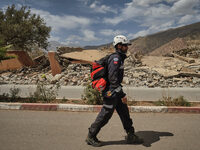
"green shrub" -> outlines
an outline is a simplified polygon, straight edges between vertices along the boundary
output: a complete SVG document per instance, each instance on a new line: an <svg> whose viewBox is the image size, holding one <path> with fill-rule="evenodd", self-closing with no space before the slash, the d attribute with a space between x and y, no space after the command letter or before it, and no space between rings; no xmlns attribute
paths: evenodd
<svg viewBox="0 0 200 150"><path fill-rule="evenodd" d="M85 88L84 91L84 95L83 93L82 98L86 104L94 105L98 105L102 104L102 98L103 100L101 93L95 89L93 89L91 84L89 83L88 83Z"/></svg>
<svg viewBox="0 0 200 150"><path fill-rule="evenodd" d="M4 60L12 58L15 58L15 56L8 56L6 55L7 49L8 49L12 46L11 45L5 46L2 45L3 42L0 38L0 63L3 59Z"/></svg>
<svg viewBox="0 0 200 150"><path fill-rule="evenodd" d="M162 99L161 99L156 102L154 102L155 105L160 106L191 106L191 103L189 102L185 99L184 98L183 96L179 96L178 98L173 98L168 96L168 97L163 96Z"/></svg>
<svg viewBox="0 0 200 150"><path fill-rule="evenodd" d="M40 82L42 83L38 83L36 89L36 91L32 94L33 93L29 93L30 101L31 102L35 102L40 101L45 103L49 103L53 100L55 100L57 95L58 95L58 91L60 87L60 85L58 84L48 87L47 86L44 82Z"/></svg>
<svg viewBox="0 0 200 150"><path fill-rule="evenodd" d="M61 100L61 103L65 103L69 100L68 99L67 100L64 96Z"/></svg>
<svg viewBox="0 0 200 150"><path fill-rule="evenodd" d="M173 99L173 102L175 106L191 106L191 103L189 102L185 99L183 98L185 97L181 96L180 97Z"/></svg>

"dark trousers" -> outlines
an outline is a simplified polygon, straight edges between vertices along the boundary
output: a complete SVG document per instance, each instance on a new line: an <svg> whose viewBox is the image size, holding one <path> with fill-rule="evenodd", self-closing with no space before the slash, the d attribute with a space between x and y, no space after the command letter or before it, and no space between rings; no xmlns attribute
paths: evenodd
<svg viewBox="0 0 200 150"><path fill-rule="evenodd" d="M94 123L90 126L89 131L90 136L94 137L95 136L97 135L103 126L107 124L109 120L112 116L115 108L121 120L123 126L126 131L127 132L131 131L134 132L134 127L132 125L133 123L131 118L130 117L129 111L127 105L127 104L122 103L121 98L116 98L118 97L110 99L106 98L104 98L103 102L103 106Z"/></svg>

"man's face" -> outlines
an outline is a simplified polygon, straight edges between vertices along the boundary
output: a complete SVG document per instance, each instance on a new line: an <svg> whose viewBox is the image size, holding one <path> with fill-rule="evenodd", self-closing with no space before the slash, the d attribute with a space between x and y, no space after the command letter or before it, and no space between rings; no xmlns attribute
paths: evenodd
<svg viewBox="0 0 200 150"><path fill-rule="evenodd" d="M128 49L128 45L126 44L119 44L118 47L123 53L127 53Z"/></svg>

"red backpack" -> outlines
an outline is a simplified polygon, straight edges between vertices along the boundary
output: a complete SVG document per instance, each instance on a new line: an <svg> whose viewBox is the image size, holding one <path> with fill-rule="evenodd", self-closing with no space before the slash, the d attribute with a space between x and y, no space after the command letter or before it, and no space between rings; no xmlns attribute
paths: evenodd
<svg viewBox="0 0 200 150"><path fill-rule="evenodd" d="M108 55L102 58L98 61L93 62L92 64L91 73L92 85L93 88L99 90L97 91L101 92L106 88L107 82L107 74L108 76L107 64L108 58L113 54L109 55Z"/></svg>

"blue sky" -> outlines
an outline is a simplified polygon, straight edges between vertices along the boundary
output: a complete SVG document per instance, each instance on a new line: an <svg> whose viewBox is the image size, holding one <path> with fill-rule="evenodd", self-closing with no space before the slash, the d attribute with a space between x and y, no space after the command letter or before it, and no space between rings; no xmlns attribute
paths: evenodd
<svg viewBox="0 0 200 150"><path fill-rule="evenodd" d="M4 0L0 2L0 9L4 10L9 5L15 4L19 8L23 5L30 6L32 12L39 15L44 19L48 26L52 26L51 36L49 41L56 41L69 46L76 46L97 45L112 42L114 36L120 34L126 35L130 39L132 39L165 30L193 23L200 21L200 0Z"/></svg>

